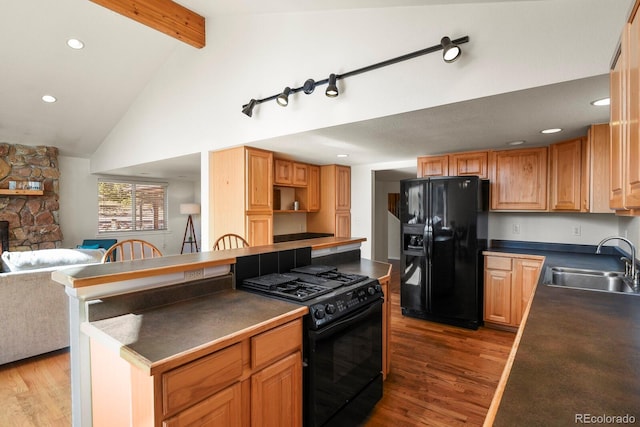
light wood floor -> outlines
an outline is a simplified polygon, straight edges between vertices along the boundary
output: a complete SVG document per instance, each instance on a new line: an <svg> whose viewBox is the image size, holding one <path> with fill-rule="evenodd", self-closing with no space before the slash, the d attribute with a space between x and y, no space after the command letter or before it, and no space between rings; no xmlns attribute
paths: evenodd
<svg viewBox="0 0 640 427"><path fill-rule="evenodd" d="M477 332L401 316L399 302L399 281L398 264L394 262L391 299L392 307L391 349L392 371L385 382L383 396L366 423L366 427L439 426L480 426L483 421L515 337L513 333L480 328ZM38 427L71 425L69 352L64 350L39 357L0 366L0 427Z"/></svg>

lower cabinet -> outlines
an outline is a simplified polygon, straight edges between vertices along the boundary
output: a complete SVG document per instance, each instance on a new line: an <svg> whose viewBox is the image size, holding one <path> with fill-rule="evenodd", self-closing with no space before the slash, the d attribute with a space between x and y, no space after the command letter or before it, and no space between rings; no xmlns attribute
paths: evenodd
<svg viewBox="0 0 640 427"><path fill-rule="evenodd" d="M126 361L96 340L91 338L92 400L94 426L160 426L164 427L205 426L302 426L302 319L297 319L249 337L238 337L237 341L198 358L180 363L179 358L167 360L166 367L153 366L150 373Z"/></svg>
<svg viewBox="0 0 640 427"><path fill-rule="evenodd" d="M485 256L484 291L484 320L488 325L492 325L513 328L517 328L520 324L539 278L544 258L542 257L505 254Z"/></svg>

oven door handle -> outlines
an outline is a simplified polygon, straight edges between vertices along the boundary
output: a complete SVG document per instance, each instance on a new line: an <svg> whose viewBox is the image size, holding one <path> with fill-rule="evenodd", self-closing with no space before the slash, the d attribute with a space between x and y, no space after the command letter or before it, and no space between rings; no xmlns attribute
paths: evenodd
<svg viewBox="0 0 640 427"><path fill-rule="evenodd" d="M352 322L356 321L356 322L370 315L375 310L377 305L382 305L383 299L381 298L374 302L366 308L354 315L350 315L318 331L309 331L309 336L313 338L317 341L340 331L350 326Z"/></svg>

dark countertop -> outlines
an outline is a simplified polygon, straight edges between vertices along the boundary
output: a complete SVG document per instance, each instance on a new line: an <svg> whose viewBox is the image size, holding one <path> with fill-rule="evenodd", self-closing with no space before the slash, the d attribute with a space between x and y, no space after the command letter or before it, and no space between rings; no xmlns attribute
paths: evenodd
<svg viewBox="0 0 640 427"><path fill-rule="evenodd" d="M182 364L202 356L202 351L211 352L229 345L233 342L260 332L264 329L274 327L305 315L308 311L307 307L295 304L267 298L246 292L229 289L204 296L146 310L83 324L82 331L86 334L118 352L123 359L152 373L165 370L165 364L175 365L178 358Z"/></svg>
<svg viewBox="0 0 640 427"><path fill-rule="evenodd" d="M594 255L595 247L577 247L577 252L555 251L548 248L509 248L497 247L488 251L539 255L546 256L541 276L528 315L516 340L517 350L493 425L510 427L515 425L540 426L569 425L580 424L578 416L631 416L640 421L640 295L609 293L547 286L543 284L545 269L550 266L560 266L619 271L623 269L619 258L621 254L614 251L604 255Z"/></svg>

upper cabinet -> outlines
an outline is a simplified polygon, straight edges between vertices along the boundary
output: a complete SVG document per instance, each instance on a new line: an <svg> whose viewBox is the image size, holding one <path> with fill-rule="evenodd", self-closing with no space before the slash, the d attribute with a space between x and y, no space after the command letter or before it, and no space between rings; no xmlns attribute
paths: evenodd
<svg viewBox="0 0 640 427"><path fill-rule="evenodd" d="M274 185L291 186L306 186L308 183L308 171L309 165L288 160L280 159L274 159Z"/></svg>
<svg viewBox="0 0 640 427"><path fill-rule="evenodd" d="M465 176L467 175L478 176L483 179L489 179L488 168L488 151L477 151L475 152L468 152L449 154L449 174L452 176Z"/></svg>
<svg viewBox="0 0 640 427"><path fill-rule="evenodd" d="M611 152L610 187L610 208L615 210L617 214L628 215L640 215L640 207L640 16L638 12L638 7L640 2L636 2L631 12L628 22L623 28L619 49L616 53L610 75L610 94L611 98L610 119Z"/></svg>
<svg viewBox="0 0 640 427"><path fill-rule="evenodd" d="M550 210L561 211L587 211L589 206L587 189L588 183L588 168L584 167L587 157L587 139L578 138L571 140L553 144L549 148L549 200Z"/></svg>
<svg viewBox="0 0 640 427"><path fill-rule="evenodd" d="M547 147L540 148L494 151L490 153L491 175L491 209L496 210L547 210Z"/></svg>
<svg viewBox="0 0 640 427"><path fill-rule="evenodd" d="M250 148L246 148L247 195L246 210L250 213L269 213L273 210L272 191L273 179L272 164L273 158L271 152Z"/></svg>
<svg viewBox="0 0 640 427"><path fill-rule="evenodd" d="M449 176L449 156L446 155L442 156L426 156L418 157L417 162L417 177L445 176Z"/></svg>
<svg viewBox="0 0 640 427"><path fill-rule="evenodd" d="M318 233L330 233L337 237L351 237L351 232L350 225L351 221L350 210L350 205L351 197L350 186L351 182L350 167L337 165L326 165L320 167L320 199L321 209L307 217L307 231Z"/></svg>
<svg viewBox="0 0 640 427"><path fill-rule="evenodd" d="M471 175L478 176L483 179L489 179L488 168L488 151L475 151L473 152L463 152L437 156L424 156L418 157L417 172L417 177L450 176L462 176Z"/></svg>

